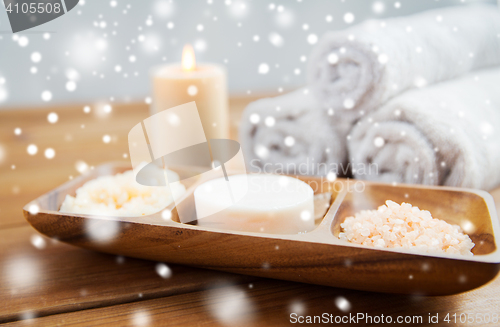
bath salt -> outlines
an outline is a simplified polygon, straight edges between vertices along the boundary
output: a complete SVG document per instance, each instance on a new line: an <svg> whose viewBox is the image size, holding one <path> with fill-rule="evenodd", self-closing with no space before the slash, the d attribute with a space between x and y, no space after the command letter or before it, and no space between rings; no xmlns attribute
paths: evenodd
<svg viewBox="0 0 500 327"><path fill-rule="evenodd" d="M60 212L69 213L90 214L106 216L128 216L128 217L149 215L161 211L185 193L186 189L181 183L171 183L169 187L161 186L145 186L136 182L133 171L130 170L123 173L109 176L102 176L88 182L76 190L76 196L67 195L60 209ZM168 180L179 180L178 176L175 172L167 170Z"/></svg>
<svg viewBox="0 0 500 327"><path fill-rule="evenodd" d="M423 210L404 202L400 205L388 199L385 205L380 206L377 210L362 210L353 216L347 217L341 225L340 239L354 243L379 248L397 248L410 249L422 252L473 255L471 250L475 245L468 235L464 234L460 227L432 217L429 211Z"/></svg>

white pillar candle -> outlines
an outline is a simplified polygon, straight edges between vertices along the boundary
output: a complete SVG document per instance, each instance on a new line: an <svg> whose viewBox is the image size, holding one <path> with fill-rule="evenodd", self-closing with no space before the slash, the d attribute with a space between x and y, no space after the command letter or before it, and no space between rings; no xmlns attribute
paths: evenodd
<svg viewBox="0 0 500 327"><path fill-rule="evenodd" d="M201 120L205 134L207 139L215 138L220 139L229 139L229 121L226 71L223 67L213 64L204 64L196 65L194 52L191 46L185 46L182 58L182 63L161 66L153 70L153 102L151 108L151 114L155 114L161 111L189 102L195 101Z"/></svg>
<svg viewBox="0 0 500 327"><path fill-rule="evenodd" d="M227 230L281 234L295 234L314 230L314 193L312 189L307 183L291 177L286 176L262 174L238 175L229 176L230 182L220 178L209 181L197 187L194 193L195 204L198 220L198 226L216 228L222 230ZM232 198L230 193L235 194Z"/></svg>

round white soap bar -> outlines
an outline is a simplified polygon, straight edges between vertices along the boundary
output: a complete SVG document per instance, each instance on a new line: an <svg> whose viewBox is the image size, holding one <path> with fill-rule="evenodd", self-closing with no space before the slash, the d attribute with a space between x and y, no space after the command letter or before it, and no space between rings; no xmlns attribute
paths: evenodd
<svg viewBox="0 0 500 327"><path fill-rule="evenodd" d="M252 174L250 175L235 175L229 176L229 182L222 178L215 179L198 186L194 192L194 196L199 226L238 231L257 232L281 234L295 234L314 230L314 192L308 184L295 178L285 176L265 174Z"/></svg>

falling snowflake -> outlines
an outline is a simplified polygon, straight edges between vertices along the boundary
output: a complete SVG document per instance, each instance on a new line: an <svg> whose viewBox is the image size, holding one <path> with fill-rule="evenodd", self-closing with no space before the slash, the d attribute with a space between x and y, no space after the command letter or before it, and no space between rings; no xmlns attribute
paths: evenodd
<svg viewBox="0 0 500 327"><path fill-rule="evenodd" d="M80 78L80 74L76 69L72 68L68 68L65 72L65 76L66 76L68 80L73 81L78 81Z"/></svg>
<svg viewBox="0 0 500 327"><path fill-rule="evenodd" d="M286 146L290 147L294 145L295 143L295 138L291 136L287 136L286 138L285 136L284 142Z"/></svg>
<svg viewBox="0 0 500 327"><path fill-rule="evenodd" d="M318 40L318 36L315 34L309 34L307 38L307 42L310 44L316 44Z"/></svg>
<svg viewBox="0 0 500 327"><path fill-rule="evenodd" d="M256 145L254 149L254 151L257 156L258 157L262 159L266 159L269 155L269 149L263 145Z"/></svg>
<svg viewBox="0 0 500 327"><path fill-rule="evenodd" d="M271 44L276 47L281 47L284 45L284 41L283 37L280 34L273 32L269 34L268 39Z"/></svg>
<svg viewBox="0 0 500 327"><path fill-rule="evenodd" d="M153 6L153 13L160 18L167 18L172 16L175 12L175 4L173 1L165 0L156 0Z"/></svg>
<svg viewBox="0 0 500 327"><path fill-rule="evenodd" d="M53 124L57 122L58 120L58 114L54 112L52 112L48 114L47 119L49 123Z"/></svg>
<svg viewBox="0 0 500 327"><path fill-rule="evenodd" d="M172 276L172 272L171 270L166 264L162 263L158 263L155 268L158 275L165 279L167 279L171 277Z"/></svg>
<svg viewBox="0 0 500 327"><path fill-rule="evenodd" d="M327 176L326 177L329 182L332 182L336 180L337 176L334 172L328 172Z"/></svg>
<svg viewBox="0 0 500 327"><path fill-rule="evenodd" d="M48 159L53 159L55 156L55 150L51 148L47 148L44 152L45 157Z"/></svg>
<svg viewBox="0 0 500 327"><path fill-rule="evenodd" d="M254 308L253 304L247 296L244 290L235 286L229 286L222 288L217 288L210 291L206 304L209 308L212 315L221 323L229 326L240 325L246 325L250 323L253 318Z"/></svg>
<svg viewBox="0 0 500 327"><path fill-rule="evenodd" d="M307 210L303 210L300 214L300 216L301 220L306 221L307 221L311 220L312 216L312 213L311 212Z"/></svg>
<svg viewBox="0 0 500 327"><path fill-rule="evenodd" d="M258 67L258 73L261 74L266 74L268 73L270 69L268 64L266 63L261 63Z"/></svg>
<svg viewBox="0 0 500 327"><path fill-rule="evenodd" d="M379 63L382 64L386 64L388 61L389 60L387 55L385 54L379 54L378 59Z"/></svg>
<svg viewBox="0 0 500 327"><path fill-rule="evenodd" d="M198 89L196 85L190 85L187 89L187 91L188 95L193 96L197 95L198 93Z"/></svg>
<svg viewBox="0 0 500 327"><path fill-rule="evenodd" d="M343 105L345 109L352 109L355 105L355 104L354 100L350 98L346 98L343 102Z"/></svg>
<svg viewBox="0 0 500 327"><path fill-rule="evenodd" d="M40 264L35 256L11 256L13 257L3 259L5 260L3 265L4 269L4 273L3 275L6 280L7 285L12 289L16 289L19 291L28 291L30 287L35 286L40 278Z"/></svg>
<svg viewBox="0 0 500 327"><path fill-rule="evenodd" d="M248 3L245 1L241 0L237 0L235 1L231 1L228 6L227 4L228 10L228 11L231 17L240 19L245 17L248 13Z"/></svg>
<svg viewBox="0 0 500 327"><path fill-rule="evenodd" d="M32 215L36 215L38 214L40 209L38 205L36 204L30 204L28 208L28 212Z"/></svg>
<svg viewBox="0 0 500 327"><path fill-rule="evenodd" d="M275 21L276 25L282 28L288 28L292 26L295 21L295 15L292 10L286 9L280 6L280 9L283 8L283 9L278 11L275 16Z"/></svg>
<svg viewBox="0 0 500 327"><path fill-rule="evenodd" d="M66 90L70 92L72 92L76 90L77 84L73 81L68 81L66 84Z"/></svg>
<svg viewBox="0 0 500 327"><path fill-rule="evenodd" d="M104 104L102 107L103 112L106 114L107 114L111 113L113 108L112 107L110 104Z"/></svg>
<svg viewBox="0 0 500 327"><path fill-rule="evenodd" d="M417 88L421 88L426 86L427 84L427 82L425 78L419 76L414 79L414 84Z"/></svg>
<svg viewBox="0 0 500 327"><path fill-rule="evenodd" d="M47 91L43 91L41 95L42 100L46 102L50 101L52 98L52 94L51 92L46 90Z"/></svg>
<svg viewBox="0 0 500 327"><path fill-rule="evenodd" d="M139 310L132 313L132 324L135 326L149 326L151 323L151 317L148 311L144 310Z"/></svg>
<svg viewBox="0 0 500 327"><path fill-rule="evenodd" d="M488 122L483 122L480 127L482 133L486 135L490 135L494 133L494 127Z"/></svg>
<svg viewBox="0 0 500 327"><path fill-rule="evenodd" d="M169 124L173 126L177 126L179 125L181 121L179 116L173 113L169 113L167 116L167 120Z"/></svg>
<svg viewBox="0 0 500 327"><path fill-rule="evenodd" d="M274 117L270 116L266 117L266 118L264 122L267 127L273 127L275 125L276 121Z"/></svg>
<svg viewBox="0 0 500 327"><path fill-rule="evenodd" d="M41 61L42 57L40 53L38 52L33 52L31 55L31 60L35 63L37 63Z"/></svg>
<svg viewBox="0 0 500 327"><path fill-rule="evenodd" d="M107 243L111 241L117 237L120 231L120 224L118 221L110 220L85 219L85 230L86 234L91 240L102 243Z"/></svg>
<svg viewBox="0 0 500 327"><path fill-rule="evenodd" d="M102 51L106 49L108 44L107 45L107 41L103 39L97 39L95 42L95 48L100 51Z"/></svg>
<svg viewBox="0 0 500 327"><path fill-rule="evenodd" d="M381 137L376 137L374 140L374 145L379 148L383 146L384 146L385 142L385 140Z"/></svg>
<svg viewBox="0 0 500 327"><path fill-rule="evenodd" d="M18 38L18 42L19 46L24 47L26 47L29 43L29 39L25 36L21 36Z"/></svg>
<svg viewBox="0 0 500 327"><path fill-rule="evenodd" d="M338 55L336 53L332 53L328 55L327 59L329 63L333 65L338 63L339 59Z"/></svg>
<svg viewBox="0 0 500 327"><path fill-rule="evenodd" d="M303 302L299 300L295 300L291 302L289 306L289 312L292 313L296 313L296 314L301 316L305 314L306 312L306 308L304 302Z"/></svg>
<svg viewBox="0 0 500 327"><path fill-rule="evenodd" d="M172 214L171 210L167 209L166 209L164 210L163 210L161 214L162 218L162 219L167 220L171 220L172 216Z"/></svg>
<svg viewBox="0 0 500 327"><path fill-rule="evenodd" d="M31 240L31 244L38 249L44 249L46 246L47 245L45 239L39 235L35 235L32 235L30 239Z"/></svg>
<svg viewBox="0 0 500 327"><path fill-rule="evenodd" d="M89 166L88 165L85 161L80 160L75 163L75 168L81 175L89 170Z"/></svg>
<svg viewBox="0 0 500 327"><path fill-rule="evenodd" d="M347 312L351 309L351 305L349 301L345 298L341 296L340 296L335 299L335 304L339 310L344 311L342 312Z"/></svg>
<svg viewBox="0 0 500 327"><path fill-rule="evenodd" d="M372 9L374 13L379 14L383 13L385 10L385 5L384 3L380 1L377 1L372 4Z"/></svg>
<svg viewBox="0 0 500 327"><path fill-rule="evenodd" d="M30 144L29 146L28 144L27 151L29 155L33 155L37 154L38 150L38 147L34 144Z"/></svg>
<svg viewBox="0 0 500 327"><path fill-rule="evenodd" d="M197 39L196 41L195 39L194 46L193 44L195 50L199 52L205 52L207 49L207 42L203 39Z"/></svg>
<svg viewBox="0 0 500 327"><path fill-rule="evenodd" d="M249 119L252 124L256 124L259 123L260 119L260 116L257 114L255 113L250 115Z"/></svg>
<svg viewBox="0 0 500 327"><path fill-rule="evenodd" d="M353 14L349 12L346 12L348 13L344 14L343 18L345 23L350 24L354 22L355 18L354 14Z"/></svg>

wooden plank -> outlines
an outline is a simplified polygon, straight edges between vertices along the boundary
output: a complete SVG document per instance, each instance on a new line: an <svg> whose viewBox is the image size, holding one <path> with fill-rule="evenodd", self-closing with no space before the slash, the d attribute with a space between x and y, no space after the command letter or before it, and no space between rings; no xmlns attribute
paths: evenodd
<svg viewBox="0 0 500 327"><path fill-rule="evenodd" d="M239 283L257 279L246 276L224 273L175 265L171 265L172 277L165 279L158 275L155 268L156 262L118 257L85 250L62 243L43 238L29 226L18 227L0 230L0 301L0 322L17 320L28 312L41 316L135 301L141 299L147 299L161 297L203 289L215 283L226 282ZM40 245L46 244L44 248L38 249L32 243Z"/></svg>
<svg viewBox="0 0 500 327"><path fill-rule="evenodd" d="M473 314L476 320L476 312L481 315L498 313L500 300L496 292L500 287L500 279L497 278L488 289L480 289L459 295L443 297L430 297L391 295L348 290L271 280L254 281L250 284L240 285L228 285L223 287L167 297L69 313L55 315L24 321L34 323L38 326L52 326L56 325L75 326L106 326L111 324L125 326L158 325L185 326L272 326L295 325L290 314L294 312L304 316L320 316L327 312L329 319L350 314L355 316L359 313L373 317L384 315L386 322L389 315L394 323L401 316L414 322L400 324L407 326L428 325L429 314L435 317L437 313L441 325L477 326L475 325L498 326L498 322L482 323L447 324L443 321L447 314ZM345 324L361 326L380 326L385 324L377 324L368 320L361 320L354 324ZM345 299L344 306L335 304ZM343 312L339 307L347 309Z"/></svg>

